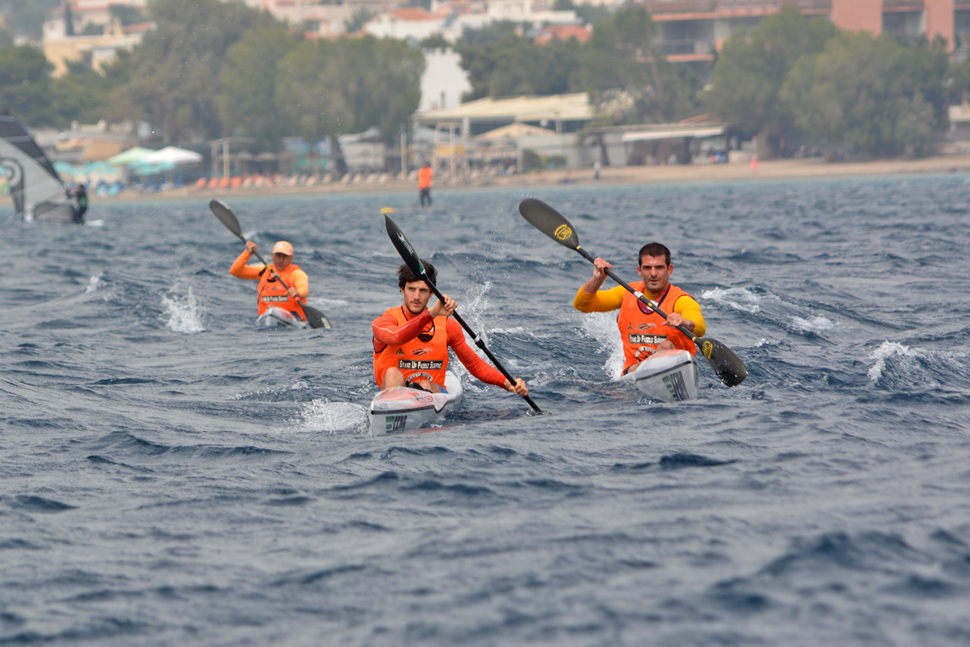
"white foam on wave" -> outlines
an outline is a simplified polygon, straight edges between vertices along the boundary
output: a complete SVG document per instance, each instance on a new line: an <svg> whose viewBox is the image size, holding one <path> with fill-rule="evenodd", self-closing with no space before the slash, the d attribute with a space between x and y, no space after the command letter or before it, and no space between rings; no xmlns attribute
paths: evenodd
<svg viewBox="0 0 970 647"><path fill-rule="evenodd" d="M96 291L103 283L102 279L103 275L103 272L97 274L90 277L87 285L85 289L85 294L90 294Z"/></svg>
<svg viewBox="0 0 970 647"><path fill-rule="evenodd" d="M162 316L168 328L174 332L185 334L192 334L205 331L204 322L205 310L196 298L190 285L185 291L178 290L176 285L176 292L181 292L182 295L162 296L162 304L166 310Z"/></svg>
<svg viewBox="0 0 970 647"><path fill-rule="evenodd" d="M602 350L608 351L610 355L603 367L607 374L617 378L621 373L624 361L623 344L616 323L616 318L608 313L591 313L582 318L582 327L588 335L599 342Z"/></svg>
<svg viewBox="0 0 970 647"><path fill-rule="evenodd" d="M875 360L874 365L866 372L869 379L874 382L879 380L885 368L887 360L895 356L913 356L909 348L897 342L884 341L877 349L870 354L869 359Z"/></svg>
<svg viewBox="0 0 970 647"><path fill-rule="evenodd" d="M731 288L725 289L719 288L715 288L711 290L704 291L701 295L703 299L727 306L746 313L751 314L758 313L761 308L762 297L753 293L746 289L742 288Z"/></svg>
<svg viewBox="0 0 970 647"><path fill-rule="evenodd" d="M807 319L800 317L792 316L791 320L795 327L808 332L819 333L835 328L838 324L822 316L817 316L811 319Z"/></svg>
<svg viewBox="0 0 970 647"><path fill-rule="evenodd" d="M292 430L297 432L310 433L324 432L329 433L345 432L366 433L368 424L368 408L362 405L348 402L333 402L326 400L314 400L303 405L299 420Z"/></svg>

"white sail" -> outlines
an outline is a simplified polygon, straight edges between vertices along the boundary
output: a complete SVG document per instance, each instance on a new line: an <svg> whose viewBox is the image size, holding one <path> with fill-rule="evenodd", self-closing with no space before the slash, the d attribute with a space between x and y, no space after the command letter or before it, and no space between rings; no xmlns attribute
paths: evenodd
<svg viewBox="0 0 970 647"><path fill-rule="evenodd" d="M0 172L4 172L19 217L27 221L36 220L74 222L75 209L62 180L46 155L13 116L0 115Z"/></svg>

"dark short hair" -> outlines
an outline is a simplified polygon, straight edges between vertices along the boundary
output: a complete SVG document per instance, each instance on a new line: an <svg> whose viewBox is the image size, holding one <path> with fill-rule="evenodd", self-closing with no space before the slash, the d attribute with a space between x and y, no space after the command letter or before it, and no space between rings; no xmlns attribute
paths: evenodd
<svg viewBox="0 0 970 647"><path fill-rule="evenodd" d="M425 280L420 276L416 275L407 264L402 264L397 270L399 288L403 290L406 283ZM436 283L436 270L433 265L422 259L420 260L428 277L434 283Z"/></svg>
<svg viewBox="0 0 970 647"><path fill-rule="evenodd" d="M638 260L638 265L642 265L642 259L644 255L655 257L663 255L668 266L671 264L671 251L665 246L657 242L653 242L643 246L639 251Z"/></svg>

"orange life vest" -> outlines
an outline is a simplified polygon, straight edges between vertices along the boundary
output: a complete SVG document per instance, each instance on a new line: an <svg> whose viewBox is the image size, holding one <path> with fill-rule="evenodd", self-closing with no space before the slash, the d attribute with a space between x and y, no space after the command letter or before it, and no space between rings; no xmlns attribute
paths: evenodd
<svg viewBox="0 0 970 647"><path fill-rule="evenodd" d="M688 337L674 327L667 326L663 317L657 314L643 304L630 291L625 292L617 319L624 350L624 370L652 355L663 341L668 340L676 347L696 355L696 346ZM665 293L661 295L658 307L667 314L673 312L678 298L688 295L675 285L669 285ZM630 284L636 290L642 292L644 288L644 282Z"/></svg>
<svg viewBox="0 0 970 647"><path fill-rule="evenodd" d="M305 320L306 318L301 301L293 298L288 295L286 290L274 276L272 266L265 266L261 274L258 286L258 315L262 315L269 307L274 306L295 313ZM292 275L295 270L300 270L299 266L291 263L286 269L278 273L283 282L288 286L293 286Z"/></svg>
<svg viewBox="0 0 970 647"><path fill-rule="evenodd" d="M418 174L419 188L420 189L430 188L432 185L432 181L433 171L431 167L424 167L420 169Z"/></svg>
<svg viewBox="0 0 970 647"><path fill-rule="evenodd" d="M406 381L424 378L443 387L449 358L448 349L447 316L440 316L433 319L431 336L424 332L402 345L386 345L382 350L374 352L374 366L375 376L378 386L382 385L385 374L390 367L398 368L404 375ZM403 306L387 309L384 314L393 316L399 325L404 325L408 322Z"/></svg>

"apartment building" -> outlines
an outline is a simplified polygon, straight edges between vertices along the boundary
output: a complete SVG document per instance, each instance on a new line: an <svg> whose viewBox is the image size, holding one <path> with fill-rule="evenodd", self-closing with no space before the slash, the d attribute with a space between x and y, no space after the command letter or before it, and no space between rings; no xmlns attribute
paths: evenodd
<svg viewBox="0 0 970 647"><path fill-rule="evenodd" d="M912 36L942 37L950 50L966 50L970 44L970 0L643 0L637 5L645 7L659 26L664 52L670 61L703 64L713 60L722 43L741 27L754 28L763 19L787 6L797 7L804 15L825 16L841 29L857 31L863 30L878 34L884 31Z"/></svg>

